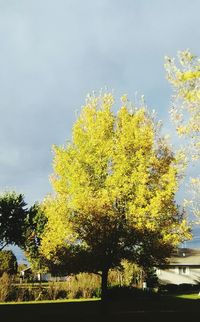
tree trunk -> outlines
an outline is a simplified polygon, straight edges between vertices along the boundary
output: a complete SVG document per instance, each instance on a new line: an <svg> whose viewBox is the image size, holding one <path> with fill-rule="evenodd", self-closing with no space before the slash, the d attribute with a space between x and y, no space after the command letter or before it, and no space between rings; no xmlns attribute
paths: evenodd
<svg viewBox="0 0 200 322"><path fill-rule="evenodd" d="M102 270L102 274L101 287L101 297L102 301L105 301L107 296L107 290L108 278L108 274L109 270L110 269L106 268Z"/></svg>

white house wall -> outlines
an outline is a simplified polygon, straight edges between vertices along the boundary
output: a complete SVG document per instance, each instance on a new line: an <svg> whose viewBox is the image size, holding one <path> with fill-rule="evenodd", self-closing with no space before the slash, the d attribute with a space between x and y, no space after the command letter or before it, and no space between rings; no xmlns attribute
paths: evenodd
<svg viewBox="0 0 200 322"><path fill-rule="evenodd" d="M184 284L182 283L191 284L196 284L200 283L200 268L186 267L183 274L183 267L177 267L179 266L167 269L157 269L157 271L156 272L160 283L163 284Z"/></svg>

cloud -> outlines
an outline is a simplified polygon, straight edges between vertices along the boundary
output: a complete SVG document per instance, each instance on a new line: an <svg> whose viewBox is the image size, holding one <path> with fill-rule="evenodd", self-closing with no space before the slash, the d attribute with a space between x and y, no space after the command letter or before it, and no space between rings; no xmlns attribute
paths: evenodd
<svg viewBox="0 0 200 322"><path fill-rule="evenodd" d="M0 186L3 191L5 187L13 187L23 191L29 201L33 202L35 198L42 199L50 190L48 176L52 171L51 167L52 159L51 144L63 144L71 135L71 128L76 116L76 111L83 105L86 94L94 89L98 90L105 86L114 90L117 96L127 92L132 100L137 90L146 96L147 104L156 109L166 128L170 129L168 111L171 92L165 77L163 66L163 58L165 54L176 55L176 51L190 47L195 54L200 54L199 41L200 36L199 21L199 14L200 4L195 0L191 2L178 0L172 2L128 0L93 1L63 0L54 1L48 0L23 0L19 2L10 0L0 3L0 41L1 45L0 58L1 67L0 80L0 109L1 115L0 138Z"/></svg>

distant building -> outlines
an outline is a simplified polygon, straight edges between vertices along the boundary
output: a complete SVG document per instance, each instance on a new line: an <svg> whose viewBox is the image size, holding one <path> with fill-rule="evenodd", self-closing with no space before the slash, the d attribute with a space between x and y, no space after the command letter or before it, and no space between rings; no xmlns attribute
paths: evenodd
<svg viewBox="0 0 200 322"><path fill-rule="evenodd" d="M156 273L158 277L160 284L176 284L176 285L185 283L186 284L200 284L200 249L195 249L181 248L183 249L178 249L168 261L168 263L157 268L156 269Z"/></svg>
<svg viewBox="0 0 200 322"><path fill-rule="evenodd" d="M21 271L20 272L20 278L21 276L22 280L31 279L31 278L37 281L42 281L46 282L51 281L65 281L67 280L67 276L52 276L51 273L33 273L31 267L28 267Z"/></svg>
<svg viewBox="0 0 200 322"><path fill-rule="evenodd" d="M20 271L20 276L22 279L26 279L30 277L31 275L32 277L32 271L30 267L28 267L24 268L24 269Z"/></svg>

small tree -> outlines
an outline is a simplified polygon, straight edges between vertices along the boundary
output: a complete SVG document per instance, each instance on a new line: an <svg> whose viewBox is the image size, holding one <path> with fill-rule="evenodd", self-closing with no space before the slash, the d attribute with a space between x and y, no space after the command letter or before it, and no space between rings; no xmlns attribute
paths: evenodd
<svg viewBox="0 0 200 322"><path fill-rule="evenodd" d="M24 239L23 233L24 229L24 221L26 217L27 213L26 203L25 203L23 194L18 194L14 192L6 192L0 195L0 250L2 250L6 245L10 244L14 244L19 246L23 245Z"/></svg>
<svg viewBox="0 0 200 322"><path fill-rule="evenodd" d="M120 284L127 286L137 285L137 286L142 284L140 280L142 269L137 265L136 264L126 260L122 260L121 264L122 268L121 274L122 276L122 283Z"/></svg>
<svg viewBox="0 0 200 322"><path fill-rule="evenodd" d="M18 269L17 261L16 257L11 250L2 250L4 251L0 251L0 276L4 273L6 273L10 275L13 275L17 273L17 267Z"/></svg>
<svg viewBox="0 0 200 322"><path fill-rule="evenodd" d="M28 210L24 223L24 243L22 247L25 252L27 258L31 264L33 270L37 270L37 272L45 270L44 269L44 265L42 257L40 253L39 254L39 249L41 242L41 236L44 230L45 225L47 221L47 220L41 208L40 204L36 203Z"/></svg>
<svg viewBox="0 0 200 322"><path fill-rule="evenodd" d="M164 139L160 137L157 124L145 108L130 108L127 98L123 97L121 107L116 115L110 110L114 102L113 94L107 93L97 96L92 96L88 98L78 119L73 127L72 142L63 147L54 147L54 168L55 174L52 178L52 183L56 193L54 197L47 198L44 202L44 210L48 220L43 234L41 251L45 256L56 264L61 263L66 271L74 270L95 272L102 275L102 298L106 295L108 273L110 268L118 266L122 259L127 259L145 266L150 266L161 261L170 254L173 248L189 236L187 224L185 220L177 207L174 199L178 184L178 163L174 155Z"/></svg>

